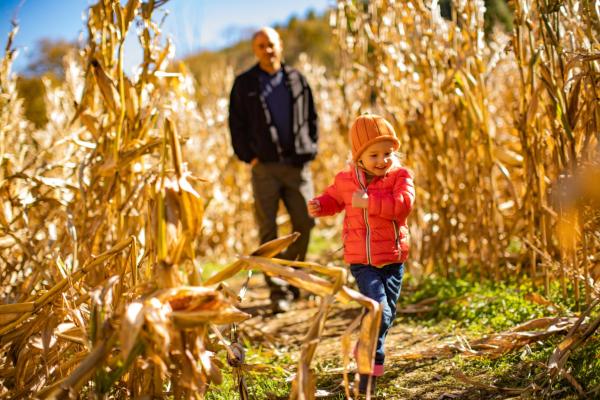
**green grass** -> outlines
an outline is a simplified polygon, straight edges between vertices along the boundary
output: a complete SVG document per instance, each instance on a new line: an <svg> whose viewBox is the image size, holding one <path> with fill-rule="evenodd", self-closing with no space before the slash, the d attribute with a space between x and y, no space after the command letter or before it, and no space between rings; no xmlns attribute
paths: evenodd
<svg viewBox="0 0 600 400"><path fill-rule="evenodd" d="M321 231L315 228L311 233L311 235L308 249L307 254L309 257L313 256L326 254L334 251L338 249L342 244L341 239L337 233L333 238L327 238L323 236ZM342 252L340 250L339 254L340 258L342 256Z"/></svg>
<svg viewBox="0 0 600 400"><path fill-rule="evenodd" d="M400 306L416 303L425 299L433 297L438 298L432 311L416 316L421 322L430 326L438 324L443 321L447 324L462 328L474 333L483 333L504 330L531 319L556 315L558 307L564 312L564 307L541 305L527 299L527 295L533 293L531 286L525 285L518 286L502 283L475 283L460 279L448 279L437 277L432 277L427 279L414 290L408 290L403 293Z"/></svg>
<svg viewBox="0 0 600 400"><path fill-rule="evenodd" d="M401 297L402 305L416 303L427 298L436 297L437 301L430 312L404 318L405 322L423 324L445 332L457 330L478 337L483 334L505 330L528 320L545 316L574 315L574 301L562 301L560 285L554 284L551 289L551 299L560 299L552 306L544 306L528 300L526 295L535 292L530 285L473 283L458 279L446 279L438 277L431 277L415 288L409 288ZM543 342L539 341L495 359L485 358L468 358L458 355L451 360L459 370L481 382L502 387L526 387L539 377L547 376L545 365L555 348L564 339L564 335L558 334ZM600 386L600 333L596 332L584 346L576 350L569 358L566 367L569 372L586 391ZM576 391L565 378L561 377L548 385L550 392L527 394L531 396L549 396L563 399L576 397ZM570 294L574 288L568 287Z"/></svg>
<svg viewBox="0 0 600 400"><path fill-rule="evenodd" d="M548 375L545 365L555 349L563 338L563 336L556 336L544 342L537 342L518 351L510 353L496 359L480 358L469 358L455 357L456 366L466 374L470 376L480 376L485 375L484 382L500 387L527 387L534 381L540 383L540 379ZM566 365L566 369L583 388L587 392L600 385L600 335L596 334L587 342L585 346L578 349L572 354ZM577 398L577 392L565 378L560 377L548 385L547 392L539 392L527 393L531 397L556 398Z"/></svg>
<svg viewBox="0 0 600 400"><path fill-rule="evenodd" d="M261 348L255 348L246 343L246 363L253 366L261 365L261 372L253 371L249 371L244 373L250 399L266 399L287 398L289 393L291 384L286 381L290 374L289 370L295 370L295 366L287 354ZM235 380L232 373L232 368L227 364L225 352L221 351L217 355L223 362L224 366L222 370L223 382L219 385L212 386L206 396L206 400L230 400L239 399L239 396Z"/></svg>
<svg viewBox="0 0 600 400"><path fill-rule="evenodd" d="M209 278L218 272L230 265L231 264L222 264L209 262L209 263L202 264L202 272L201 276L203 281ZM235 280L244 279L247 277L248 271L242 270L227 280ZM233 259L232 264L234 260Z"/></svg>

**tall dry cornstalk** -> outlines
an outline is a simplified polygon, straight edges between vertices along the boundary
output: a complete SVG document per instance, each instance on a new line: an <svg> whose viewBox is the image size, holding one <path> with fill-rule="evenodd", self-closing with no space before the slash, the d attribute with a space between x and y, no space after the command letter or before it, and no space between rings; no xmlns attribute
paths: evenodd
<svg viewBox="0 0 600 400"><path fill-rule="evenodd" d="M566 182L581 182L584 169L591 171L600 164L599 135L598 71L600 54L598 11L590 2L570 1L514 1L510 3L515 15L514 31L505 33L498 29L487 39L484 34L484 1L454 1L451 20L442 19L437 2L416 1L402 2L374 1L368 2L340 1L333 19L344 67L341 71L348 111L371 109L382 113L394 122L400 134L407 165L415 169L419 203L412 221L414 251L411 255L413 267L426 273L436 271L446 276L469 274L472 278L500 280L527 271L534 282L548 288L550 278L560 278L566 295L567 282L575 289L574 296L580 298L579 287L584 285L586 304L599 292L593 287L599 276L598 208L593 206L593 192L584 199L583 183L578 184L580 201L566 201Z"/></svg>
<svg viewBox="0 0 600 400"><path fill-rule="evenodd" d="M568 2L564 4L538 1L515 3L515 32L513 38L515 57L519 68L520 102L515 121L523 150L525 183L530 189L523 201L529 208L528 213L529 231L527 235L530 253L531 274L536 274L536 257L544 258L541 264L546 290L551 275L558 269L563 293L567 297L566 281L573 283L575 300L579 303L581 283L585 288L585 303L590 304L593 280L598 279L598 270L592 275L591 267L599 261L594 257L599 245L596 233L599 227L597 203L590 202L595 196L583 188L594 185L590 175L600 167L598 140L600 133L600 109L598 99L598 75L600 55L600 44L598 40L600 29L599 10L589 2ZM540 24L535 26L529 22L532 17ZM558 263L548 262L559 257Z"/></svg>
<svg viewBox="0 0 600 400"><path fill-rule="evenodd" d="M224 347L239 377L245 367L238 343L229 343L216 326L240 322L250 316L236 308L240 300L223 281L244 269L259 269L324 298L302 347L291 398L313 398L316 380L311 362L333 300L354 301L365 307L367 316L351 325L343 337L346 365L351 351L350 334L359 329L358 368L361 373L370 373L381 312L380 305L345 286L346 270L312 263L293 263L306 271L293 270L289 261L271 259L296 238L294 234L266 244L201 282L201 257L248 252L248 238L237 243L238 232L252 226L247 192L238 183L247 171L241 164L233 165L224 123L224 100L215 101L215 108L200 108L195 100L195 86L184 66L175 72L168 69L174 52L170 42L162 43L159 26L152 16L166 1L129 0L124 6L117 0L102 0L88 9L88 44L77 54L70 54L65 61L65 83L56 88L47 85L48 125L37 132L25 119L10 70L13 55L10 36L0 72L3 107L1 114L0 245L2 297L0 308L0 398L68 398L80 396L127 398L145 397L201 398L223 379L214 351ZM125 76L123 69L125 37L135 23L144 58L134 77ZM212 205L212 218L203 221L206 206ZM205 179L196 178L190 170L197 170ZM240 395L248 397L240 379Z"/></svg>
<svg viewBox="0 0 600 400"><path fill-rule="evenodd" d="M9 44L2 62L2 134L0 190L2 194L1 232L2 304L0 308L1 396L13 398L49 397L63 398L88 392L101 397L110 394L119 397L149 395L164 396L165 387L176 398L202 397L211 382L220 382L220 374L208 346L207 323L231 323L248 317L233 306L231 300L213 289L189 286L200 284L200 269L194 253L203 215L203 201L194 188L198 183L183 163L177 125L177 111L193 102L181 75L166 71L173 54L171 43L161 44L159 27L151 16L164 2L131 0L122 6L119 1L102 0L88 9L88 45L66 63L66 83L48 94L50 123L40 132L25 122L10 71L12 52ZM143 63L134 79L123 73L124 40L133 24L137 24L144 53Z"/></svg>
<svg viewBox="0 0 600 400"><path fill-rule="evenodd" d="M441 17L438 1L411 0L400 2L377 0L368 2L340 1L332 22L338 38L342 60L343 97L347 100L346 110L359 111L370 108L387 116L398 128L407 163L416 173L417 202L411 222L414 248L410 261L411 272L496 280L528 278L549 296L552 282L559 282L563 298L587 305L565 339L555 349L545 369L528 389L536 399L551 396L553 382L564 377L582 397L591 395L574 378L565 367L571 354L598 331L600 320L596 314L600 296L600 102L598 96L600 61L600 9L595 1L521 0L508 1L515 15L513 32L494 31L487 39L484 34L484 0L453 1L450 21Z"/></svg>

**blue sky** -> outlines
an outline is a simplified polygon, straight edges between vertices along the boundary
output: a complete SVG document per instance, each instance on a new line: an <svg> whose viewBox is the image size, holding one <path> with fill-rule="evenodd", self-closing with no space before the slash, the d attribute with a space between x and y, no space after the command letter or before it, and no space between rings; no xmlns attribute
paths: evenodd
<svg viewBox="0 0 600 400"><path fill-rule="evenodd" d="M164 32L172 37L176 46L176 58L203 49L216 49L221 48L238 40L242 34L252 28L286 22L291 15L303 17L310 8L321 13L333 4L335 0L171 0L155 15L160 15L169 9L169 14L165 21ZM0 46L4 48L15 12L19 26L19 31L15 39L14 45L20 52L13 68L18 72L23 69L35 54L37 40L42 38L76 40L85 33L84 19L87 7L96 2L91 0L0 0ZM127 45L126 50L126 64L130 67L136 64L141 57L137 45Z"/></svg>

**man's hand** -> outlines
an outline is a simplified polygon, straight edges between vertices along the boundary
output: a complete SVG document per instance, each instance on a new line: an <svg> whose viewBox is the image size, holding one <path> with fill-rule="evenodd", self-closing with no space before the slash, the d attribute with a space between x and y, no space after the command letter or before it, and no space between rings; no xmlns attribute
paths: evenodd
<svg viewBox="0 0 600 400"><path fill-rule="evenodd" d="M316 217L321 210L321 206L319 200L314 199L309 201L308 200L307 206L309 215L312 217Z"/></svg>
<svg viewBox="0 0 600 400"><path fill-rule="evenodd" d="M368 208L368 194L365 192L361 190L354 192L352 198L352 206L356 208Z"/></svg>

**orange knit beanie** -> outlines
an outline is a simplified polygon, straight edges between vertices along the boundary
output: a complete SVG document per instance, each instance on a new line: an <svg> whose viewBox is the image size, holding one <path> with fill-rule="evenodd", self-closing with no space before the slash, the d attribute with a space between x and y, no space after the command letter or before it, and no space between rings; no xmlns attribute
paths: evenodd
<svg viewBox="0 0 600 400"><path fill-rule="evenodd" d="M352 149L352 156L354 163L358 160L363 152L373 143L385 140L391 140L394 144L394 150L398 149L400 144L397 138L394 130L391 124L382 117L374 114L365 114L358 117L353 123L350 129L350 141Z"/></svg>

